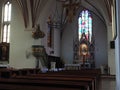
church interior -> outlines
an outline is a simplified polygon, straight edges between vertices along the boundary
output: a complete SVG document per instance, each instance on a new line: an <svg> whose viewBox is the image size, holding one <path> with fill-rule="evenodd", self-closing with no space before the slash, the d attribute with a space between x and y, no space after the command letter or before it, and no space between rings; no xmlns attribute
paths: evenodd
<svg viewBox="0 0 120 90"><path fill-rule="evenodd" d="M119 53L120 49L119 44L119 26L116 26L120 23L119 16L118 5L120 1L116 0L0 0L0 31L0 90L23 90L27 89L32 90L38 90L42 89L49 90L49 89L54 90L120 90L120 85L119 87L120 79L120 68L119 64L120 58Z"/></svg>

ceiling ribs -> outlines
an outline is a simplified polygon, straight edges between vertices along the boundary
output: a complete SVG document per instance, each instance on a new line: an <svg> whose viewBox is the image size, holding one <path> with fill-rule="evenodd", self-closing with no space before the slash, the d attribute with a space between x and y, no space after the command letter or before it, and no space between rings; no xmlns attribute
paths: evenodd
<svg viewBox="0 0 120 90"><path fill-rule="evenodd" d="M108 15L110 22L112 22L112 15L111 11L112 1L110 0L104 0L106 7Z"/></svg>

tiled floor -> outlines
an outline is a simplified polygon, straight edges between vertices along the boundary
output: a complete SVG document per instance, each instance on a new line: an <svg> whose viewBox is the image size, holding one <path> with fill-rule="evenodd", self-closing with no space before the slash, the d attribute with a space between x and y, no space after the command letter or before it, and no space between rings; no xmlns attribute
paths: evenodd
<svg viewBox="0 0 120 90"><path fill-rule="evenodd" d="M116 83L115 78L101 78L99 85L99 89L97 90L116 90L115 87L116 87Z"/></svg>

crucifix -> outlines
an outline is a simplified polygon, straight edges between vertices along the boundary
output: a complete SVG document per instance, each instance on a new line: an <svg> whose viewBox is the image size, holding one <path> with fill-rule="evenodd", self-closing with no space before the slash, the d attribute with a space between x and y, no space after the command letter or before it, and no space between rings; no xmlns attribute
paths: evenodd
<svg viewBox="0 0 120 90"><path fill-rule="evenodd" d="M79 7L79 2L73 1L74 0L69 0L68 3L64 4L63 5L64 8L66 8L66 15L68 19L69 22L72 22L73 18L75 15L76 11Z"/></svg>

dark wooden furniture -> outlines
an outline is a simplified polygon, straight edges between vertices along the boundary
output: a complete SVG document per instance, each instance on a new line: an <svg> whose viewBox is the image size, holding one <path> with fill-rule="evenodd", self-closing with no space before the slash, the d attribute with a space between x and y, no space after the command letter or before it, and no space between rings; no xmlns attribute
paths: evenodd
<svg viewBox="0 0 120 90"><path fill-rule="evenodd" d="M56 68L63 68L64 67L64 63L62 62L61 58L56 56L52 56L48 55L48 67L50 70L51 66L51 62L56 62Z"/></svg>
<svg viewBox="0 0 120 90"><path fill-rule="evenodd" d="M4 42L0 43L0 61L8 61L9 59L9 48L10 44L8 43L2 43Z"/></svg>
<svg viewBox="0 0 120 90"><path fill-rule="evenodd" d="M49 90L67 90L96 90L98 83L100 75L100 70L98 69L94 69L84 70L86 69L80 70L67 70L55 72L49 72L43 73L38 69L33 69L27 68L25 69L21 69L17 70L11 69L1 69L0 72L0 90L27 90L25 89L34 90L38 90L42 89Z"/></svg>

